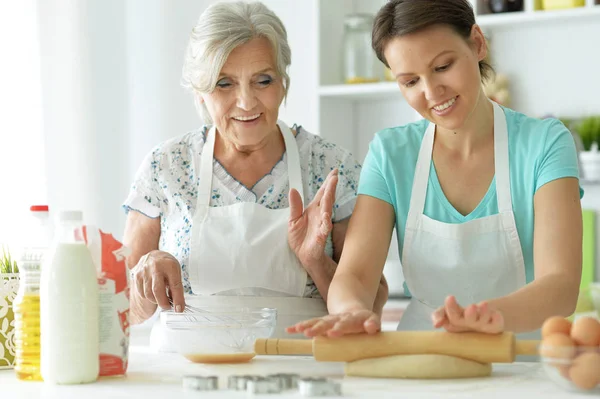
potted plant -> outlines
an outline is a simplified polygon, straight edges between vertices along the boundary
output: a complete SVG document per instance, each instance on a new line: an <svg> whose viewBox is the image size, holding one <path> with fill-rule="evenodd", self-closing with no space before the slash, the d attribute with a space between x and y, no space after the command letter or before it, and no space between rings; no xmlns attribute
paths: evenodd
<svg viewBox="0 0 600 399"><path fill-rule="evenodd" d="M591 116L583 119L576 125L575 130L581 139L583 150L579 154L579 159L582 171L583 178L592 181L600 181L600 153L599 149L600 139L600 116Z"/></svg>
<svg viewBox="0 0 600 399"><path fill-rule="evenodd" d="M9 250L3 246L0 255L0 369L10 368L14 367L15 354L14 319L14 315L12 305L13 301L17 294L19 283L19 278L18 269L16 261L12 259Z"/></svg>

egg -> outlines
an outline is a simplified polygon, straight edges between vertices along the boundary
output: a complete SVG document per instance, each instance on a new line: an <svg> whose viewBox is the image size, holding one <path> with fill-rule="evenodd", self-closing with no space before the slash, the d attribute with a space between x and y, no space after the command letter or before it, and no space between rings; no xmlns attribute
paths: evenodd
<svg viewBox="0 0 600 399"><path fill-rule="evenodd" d="M582 317L577 319L576 319L571 328L571 337L578 346L589 347L598 347L600 344L600 322L594 318L590 317Z"/></svg>
<svg viewBox="0 0 600 399"><path fill-rule="evenodd" d="M549 318L544 322L541 330L542 338L546 338L546 337L555 333L561 333L566 335L570 335L572 325L570 321L562 317L558 316L554 316Z"/></svg>
<svg viewBox="0 0 600 399"><path fill-rule="evenodd" d="M563 359L568 360L573 358L576 354L576 345L570 337L561 333L555 333L544 338L540 347L540 353L542 357L557 359Z"/></svg>
<svg viewBox="0 0 600 399"><path fill-rule="evenodd" d="M574 360L569 372L569 376L572 382L578 387L585 390L590 390L600 383L600 354L588 352L580 355Z"/></svg>

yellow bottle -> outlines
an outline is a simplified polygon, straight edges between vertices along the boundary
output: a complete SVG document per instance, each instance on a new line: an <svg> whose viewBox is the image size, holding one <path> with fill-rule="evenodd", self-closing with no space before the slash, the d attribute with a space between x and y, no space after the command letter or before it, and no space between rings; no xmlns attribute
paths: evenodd
<svg viewBox="0 0 600 399"><path fill-rule="evenodd" d="M18 294L13 303L13 308L15 315L15 370L17 378L21 380L28 380L41 381L40 358L40 310L39 279L38 282L38 292L25 292ZM23 279L21 279L20 288L24 286Z"/></svg>
<svg viewBox="0 0 600 399"><path fill-rule="evenodd" d="M17 295L13 302L13 308L15 319L15 371L18 379L29 381L42 381L40 361L41 346L40 333L40 288L41 266L51 238L48 205L35 205L30 208L31 221L28 231L29 236L27 244L23 249L20 262L18 262L20 279Z"/></svg>

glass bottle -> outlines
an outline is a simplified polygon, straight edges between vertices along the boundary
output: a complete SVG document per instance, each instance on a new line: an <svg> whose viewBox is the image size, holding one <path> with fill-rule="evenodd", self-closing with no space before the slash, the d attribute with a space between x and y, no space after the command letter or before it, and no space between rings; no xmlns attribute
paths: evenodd
<svg viewBox="0 0 600 399"><path fill-rule="evenodd" d="M377 58L371 46L371 33L373 22L373 15L359 13L347 15L344 22L343 59L343 75L345 83L366 83L381 81L383 71L382 64Z"/></svg>

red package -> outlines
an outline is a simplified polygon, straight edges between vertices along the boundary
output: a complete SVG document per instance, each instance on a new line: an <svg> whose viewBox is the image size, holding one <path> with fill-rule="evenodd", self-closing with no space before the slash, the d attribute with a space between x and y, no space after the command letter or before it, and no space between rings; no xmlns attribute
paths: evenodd
<svg viewBox="0 0 600 399"><path fill-rule="evenodd" d="M97 271L99 288L100 366L100 376L113 376L125 374L128 363L129 341L129 291L126 265L125 260L130 251L125 247L110 234L104 233L93 226L83 226L83 235Z"/></svg>

